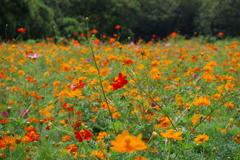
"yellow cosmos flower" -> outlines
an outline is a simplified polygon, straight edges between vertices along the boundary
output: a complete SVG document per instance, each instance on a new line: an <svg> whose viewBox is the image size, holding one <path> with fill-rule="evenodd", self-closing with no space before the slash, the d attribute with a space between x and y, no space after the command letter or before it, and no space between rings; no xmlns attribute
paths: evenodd
<svg viewBox="0 0 240 160"><path fill-rule="evenodd" d="M201 135L196 136L198 137L194 139L195 141L195 143L203 143L208 140L209 140L209 136L205 135L205 133Z"/></svg>
<svg viewBox="0 0 240 160"><path fill-rule="evenodd" d="M140 150L144 150L147 149L146 143L141 140L142 138L142 134L138 135L138 137L137 137L130 135L128 131L126 130L123 131L123 132L116 137L116 140L112 140L111 143L112 147L110 149L114 150L118 152L125 152L129 153Z"/></svg>
<svg viewBox="0 0 240 160"><path fill-rule="evenodd" d="M182 135L182 132L178 131L179 132L174 132L174 129L170 129L165 132L167 133L162 132L160 133L163 137L172 139L177 140L182 140L183 138L179 136Z"/></svg>
<svg viewBox="0 0 240 160"><path fill-rule="evenodd" d="M200 105L209 106L210 104L210 100L204 97L200 97L194 101L193 104L197 106Z"/></svg>
<svg viewBox="0 0 240 160"><path fill-rule="evenodd" d="M100 76L106 76L110 71L110 69L108 68L103 68L101 69L100 70Z"/></svg>

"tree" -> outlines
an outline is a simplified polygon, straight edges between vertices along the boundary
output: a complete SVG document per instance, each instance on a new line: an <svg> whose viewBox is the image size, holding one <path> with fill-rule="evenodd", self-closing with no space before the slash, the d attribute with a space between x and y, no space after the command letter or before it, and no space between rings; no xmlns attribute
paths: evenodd
<svg viewBox="0 0 240 160"><path fill-rule="evenodd" d="M27 29L27 33L23 35L23 39L28 39L33 38L31 39L42 38L48 34L52 34L52 27L55 23L53 19L54 14L51 8L47 7L41 0L30 1L24 0L17 0L13 1L9 0L1 0L0 3L1 6L5 6L0 8L0 16L1 14L0 21L0 35L2 39L15 38L20 34L16 32L17 28L25 28ZM6 24L8 24L7 31L6 28ZM5 33L6 30L6 35Z"/></svg>

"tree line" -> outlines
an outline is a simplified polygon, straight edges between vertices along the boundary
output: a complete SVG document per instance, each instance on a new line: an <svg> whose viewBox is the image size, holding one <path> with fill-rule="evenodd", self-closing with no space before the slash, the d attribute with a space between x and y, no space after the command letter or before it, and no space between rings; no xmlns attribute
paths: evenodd
<svg viewBox="0 0 240 160"><path fill-rule="evenodd" d="M89 30L98 29L97 37L104 35L111 35L121 33L121 39L131 37L137 39L141 38L146 40L150 39L152 35L163 38L173 32L179 32L187 37L191 37L195 34L200 34L208 36L216 36L220 31L227 36L240 36L240 0L153 0L67 0L59 0L55 1L51 0L0 0L0 38L3 40L16 38L18 35L17 28L25 28L26 32L23 36L24 39L39 39L56 36L63 37L72 37L86 32L86 24L85 17L89 18ZM118 31L114 27L119 24L121 27Z"/></svg>

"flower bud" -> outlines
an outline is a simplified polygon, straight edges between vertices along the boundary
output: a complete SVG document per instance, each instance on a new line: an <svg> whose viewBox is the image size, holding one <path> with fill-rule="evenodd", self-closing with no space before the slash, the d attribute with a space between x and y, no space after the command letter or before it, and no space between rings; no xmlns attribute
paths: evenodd
<svg viewBox="0 0 240 160"><path fill-rule="evenodd" d="M40 124L44 124L42 123L45 121L41 120L39 122Z"/></svg>
<svg viewBox="0 0 240 160"><path fill-rule="evenodd" d="M13 109L11 107L7 107L7 112L9 112Z"/></svg>
<svg viewBox="0 0 240 160"><path fill-rule="evenodd" d="M145 51L141 51L141 55L144 56L145 55Z"/></svg>
<svg viewBox="0 0 240 160"><path fill-rule="evenodd" d="M32 159L30 155L29 157L28 154L25 158L25 160L31 160Z"/></svg>
<svg viewBox="0 0 240 160"><path fill-rule="evenodd" d="M154 139L158 137L159 136L157 132L153 131L152 134L152 136Z"/></svg>

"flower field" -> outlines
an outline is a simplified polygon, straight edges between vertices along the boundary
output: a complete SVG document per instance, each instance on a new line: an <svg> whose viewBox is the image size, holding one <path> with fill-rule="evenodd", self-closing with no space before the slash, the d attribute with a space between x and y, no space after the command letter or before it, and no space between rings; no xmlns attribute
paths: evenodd
<svg viewBox="0 0 240 160"><path fill-rule="evenodd" d="M103 39L91 38L87 44L74 40L69 40L67 44L53 43L50 37L46 42L36 43L19 42L14 44L8 43L0 43L0 155L0 159L21 160L57 159L61 160L82 159L137 160L148 160L183 159L187 160L198 159L240 159L239 145L240 141L240 87L239 83L240 53L239 41L233 40L220 40L213 43L206 43L203 39L195 37L189 40L185 40L175 33L170 36L166 41L151 41L145 44L141 39L136 43L131 42L129 38L126 43L117 42L117 38Z"/></svg>

